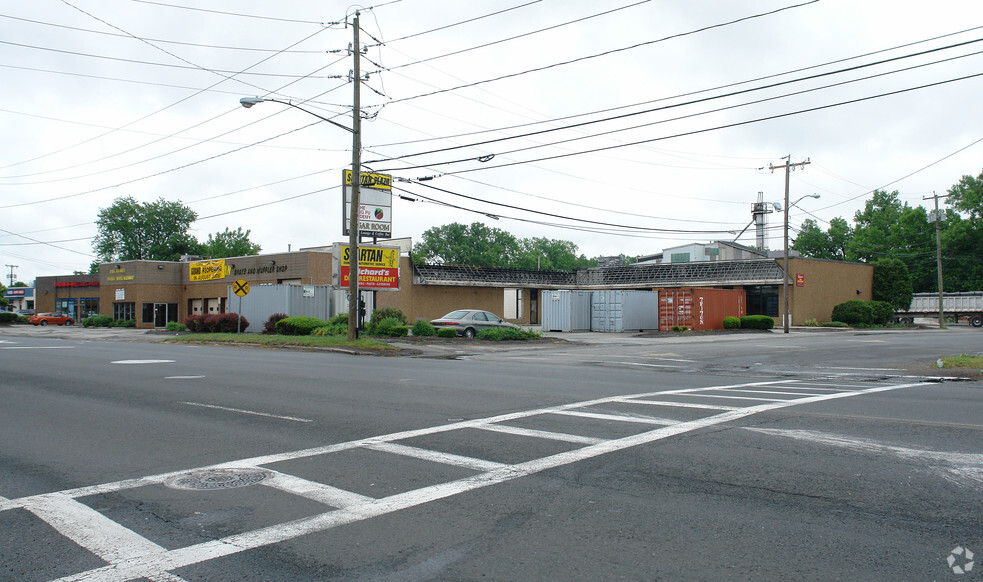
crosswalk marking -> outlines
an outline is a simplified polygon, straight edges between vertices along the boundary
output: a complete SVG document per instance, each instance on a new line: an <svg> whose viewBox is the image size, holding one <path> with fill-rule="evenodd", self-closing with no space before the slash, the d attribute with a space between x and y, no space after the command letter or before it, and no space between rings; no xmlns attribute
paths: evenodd
<svg viewBox="0 0 983 582"><path fill-rule="evenodd" d="M597 456L653 442L771 410L923 385L921 382L836 389L824 394L796 391L806 386L791 379L662 391L610 397L457 422L313 448L244 459L204 467L14 499L0 498L0 511L16 508L28 509L63 535L107 562L105 566L63 577L61 581L130 580L143 578L158 582L182 582L173 570L431 502ZM194 471L222 468L252 468L273 474L259 484L324 504L325 511L314 515L176 549L167 550L76 500L86 496L162 484L168 479ZM315 457L359 448L471 469L474 475L380 498L369 497L321 483L269 469L268 465L287 460ZM498 432L522 437L560 441L583 445L574 449L513 464L509 464L406 445L403 440L467 429ZM526 424L550 415L660 426L621 438L608 439L514 426L507 423L526 418ZM594 412L599 408L613 404L651 406L706 411L699 419L683 420ZM793 398L775 399L727 394L746 393L769 393L764 388ZM714 399L746 400L760 403L741 407L713 403ZM670 400L683 397L706 398L705 405Z"/></svg>

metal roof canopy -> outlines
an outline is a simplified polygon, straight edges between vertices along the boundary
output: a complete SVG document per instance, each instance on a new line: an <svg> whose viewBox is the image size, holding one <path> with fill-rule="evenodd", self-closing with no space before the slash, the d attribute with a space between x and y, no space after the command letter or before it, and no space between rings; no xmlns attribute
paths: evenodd
<svg viewBox="0 0 983 582"><path fill-rule="evenodd" d="M414 265L414 284L422 285L543 288L562 289L631 289L661 287L782 284L783 275L782 267L772 259L738 261L718 261L581 268L571 271L456 266L450 265Z"/></svg>

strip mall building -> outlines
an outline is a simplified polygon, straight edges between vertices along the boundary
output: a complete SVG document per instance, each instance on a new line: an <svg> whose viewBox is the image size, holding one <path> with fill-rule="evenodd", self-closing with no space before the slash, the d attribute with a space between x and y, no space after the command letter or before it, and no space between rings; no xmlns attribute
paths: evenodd
<svg viewBox="0 0 983 582"><path fill-rule="evenodd" d="M783 311L782 296L783 281L789 286L791 325L802 325L808 320L829 321L833 306L850 299L871 300L873 268L865 264L790 257L788 275L782 271L783 261L731 243L710 243L702 248L717 250L703 254L711 260L689 260L673 252L673 262L656 261L623 266L582 268L571 271L505 269L411 264L406 241L399 259L399 289L367 292L369 307L397 307L411 320L436 318L450 311L464 307L489 310L517 324L540 325L542 292L554 290L651 290L683 288L744 289L748 313L780 317ZM334 290L330 313L347 313L346 283L334 257L338 245L290 252L229 258L212 261L130 261L100 264L99 274L38 277L35 288L37 312L64 311L79 320L98 314L136 321L137 327L150 329L164 327L170 321L182 322L190 315L237 311L231 283L244 279L250 286L279 285L324 286ZM252 329L264 322L254 320Z"/></svg>

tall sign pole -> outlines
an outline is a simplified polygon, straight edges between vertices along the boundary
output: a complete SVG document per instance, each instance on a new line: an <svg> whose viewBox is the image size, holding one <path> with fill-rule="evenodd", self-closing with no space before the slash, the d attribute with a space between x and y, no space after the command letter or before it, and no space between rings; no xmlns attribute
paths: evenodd
<svg viewBox="0 0 983 582"><path fill-rule="evenodd" d="M361 126L360 107L360 69L359 12L356 11L353 20L354 37L353 42L353 54L354 58L353 71L353 135L352 168L351 206L349 218L349 247L350 251L349 284L348 340L358 339L359 299L358 277L359 239L359 226L358 222L360 201L360 154L361 142L360 131Z"/></svg>
<svg viewBox="0 0 983 582"><path fill-rule="evenodd" d="M796 167L803 167L811 162L808 160L794 164L790 161L791 155L785 157L786 163L781 166L776 166L769 164L769 168L773 171L777 169L785 168L784 217L783 288L783 333L788 334L790 325L790 302L788 282L789 260L789 214L790 172Z"/></svg>

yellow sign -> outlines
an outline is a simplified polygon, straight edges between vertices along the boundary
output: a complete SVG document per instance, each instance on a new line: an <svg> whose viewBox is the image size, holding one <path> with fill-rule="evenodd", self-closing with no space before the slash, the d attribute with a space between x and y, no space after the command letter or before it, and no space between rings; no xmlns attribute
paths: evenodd
<svg viewBox="0 0 983 582"><path fill-rule="evenodd" d="M193 282L215 280L224 278L227 273L226 267L224 259L219 259L215 260L203 261L189 263L189 280Z"/></svg>
<svg viewBox="0 0 983 582"><path fill-rule="evenodd" d="M248 282L242 279L237 279L233 284L232 288L235 294L240 297L246 296L249 292L250 286Z"/></svg>
<svg viewBox="0 0 983 582"><path fill-rule="evenodd" d="M365 172L360 172L359 177L360 187L391 191L392 176L390 175ZM344 186L351 186L352 182L352 170L344 170Z"/></svg>
<svg viewBox="0 0 983 582"><path fill-rule="evenodd" d="M399 248L389 248L369 247L359 246L359 251L358 264L360 268L372 267L381 268L397 268L399 264ZM350 247L344 244L341 248L341 265L350 266Z"/></svg>

